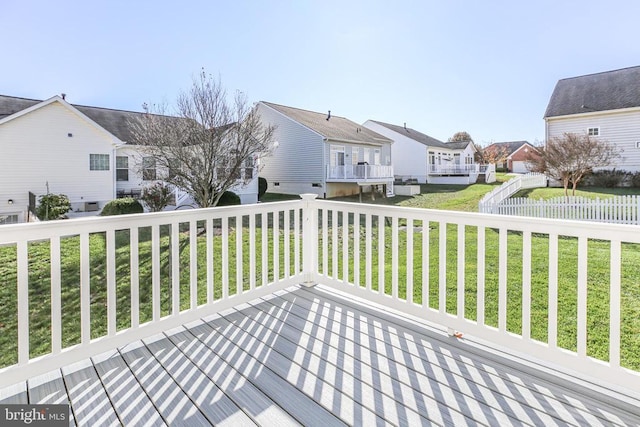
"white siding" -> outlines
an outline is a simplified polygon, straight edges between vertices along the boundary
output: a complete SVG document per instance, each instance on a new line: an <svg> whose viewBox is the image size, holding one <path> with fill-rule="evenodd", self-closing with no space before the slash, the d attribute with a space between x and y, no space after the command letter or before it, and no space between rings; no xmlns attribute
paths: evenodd
<svg viewBox="0 0 640 427"><path fill-rule="evenodd" d="M362 125L376 132L393 140L394 144L389 144L394 172L396 176L412 177L417 179L422 183L426 182L427 170L427 147L423 144L369 120Z"/></svg>
<svg viewBox="0 0 640 427"><path fill-rule="evenodd" d="M272 155L261 159L261 170L259 175L267 179L268 183L268 192L291 194L299 194L300 190L314 188L321 196L323 193L322 188L312 187L312 184L316 183L324 185L323 147L324 141L323 137L271 108L259 103L257 107L260 113L263 123L278 126L273 137L278 144ZM275 187L273 182L279 182L281 187Z"/></svg>
<svg viewBox="0 0 640 427"><path fill-rule="evenodd" d="M128 193L131 190L141 190L145 187L159 181L147 181L143 180L142 167L142 159L145 155L139 146L133 145L125 145L117 149L117 156L128 156L129 176L127 181L116 181L117 190L123 190ZM242 204L257 203L258 195L258 184L257 173L254 169L253 176L254 178L246 184L238 184L229 189L240 197ZM156 172L158 178L166 177L166 169L157 169Z"/></svg>
<svg viewBox="0 0 640 427"><path fill-rule="evenodd" d="M46 194L48 181L50 193L65 194L77 208L87 202L97 201L102 205L113 198L115 194L113 169L115 164L113 140L106 132L102 133L57 101L0 125L0 212L26 212L28 204L28 191L39 195ZM89 171L89 162L90 154L109 154L110 171ZM6 203L10 198L14 201L13 206Z"/></svg>
<svg viewBox="0 0 640 427"><path fill-rule="evenodd" d="M614 144L622 150L621 157L613 167L619 170L640 171L640 148L636 148L636 143L640 141L640 111L605 112L600 114L589 114L546 119L547 133L547 139L560 136L564 133L586 133L588 128L599 127L601 132L598 138Z"/></svg>

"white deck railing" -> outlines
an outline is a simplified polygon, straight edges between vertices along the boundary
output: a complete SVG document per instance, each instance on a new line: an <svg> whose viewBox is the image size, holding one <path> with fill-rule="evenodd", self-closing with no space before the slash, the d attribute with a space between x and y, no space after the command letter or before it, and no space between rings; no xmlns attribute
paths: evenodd
<svg viewBox="0 0 640 427"><path fill-rule="evenodd" d="M16 382L295 284L321 283L350 294L556 364L579 373L640 391L640 374L626 368L635 351L632 309L623 304L622 294L636 277L622 268L622 260L633 260L640 248L640 230L634 226L500 216L314 200L314 195L306 195L304 200L233 207L5 226L0 231L0 249L15 256L15 266L5 270L4 285L17 288L17 326L13 335L6 331L3 352L15 351L17 363L0 371L0 387ZM44 300L50 300L50 325L29 324L34 313ZM34 253L49 253L44 270L50 277L35 275ZM48 334L51 344L33 353L29 347L43 344L29 340L35 333ZM62 299L75 291L80 296L78 305ZM589 335L593 327L607 330L599 339Z"/></svg>
<svg viewBox="0 0 640 427"><path fill-rule="evenodd" d="M327 165L327 180L351 180L349 181L368 180L393 179L393 166L375 165L339 165L337 166Z"/></svg>
<svg viewBox="0 0 640 427"><path fill-rule="evenodd" d="M439 165L435 164L428 164L428 174L465 174L476 173L480 171L480 164L457 164L443 164Z"/></svg>

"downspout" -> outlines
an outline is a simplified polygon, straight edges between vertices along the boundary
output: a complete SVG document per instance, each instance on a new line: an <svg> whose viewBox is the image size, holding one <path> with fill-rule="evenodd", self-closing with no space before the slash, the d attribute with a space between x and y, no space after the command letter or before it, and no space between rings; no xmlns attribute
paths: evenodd
<svg viewBox="0 0 640 427"><path fill-rule="evenodd" d="M326 199L327 197L327 172L328 172L327 168L328 166L326 156L326 146L328 142L328 138L324 136L323 140L322 155L322 184L324 191L324 197L322 198Z"/></svg>

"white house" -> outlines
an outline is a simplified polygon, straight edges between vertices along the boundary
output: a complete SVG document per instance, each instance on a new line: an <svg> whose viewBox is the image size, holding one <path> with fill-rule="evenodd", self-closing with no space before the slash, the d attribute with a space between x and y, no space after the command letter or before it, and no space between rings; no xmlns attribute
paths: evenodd
<svg viewBox="0 0 640 427"><path fill-rule="evenodd" d="M387 194L392 193L393 174L391 146L392 140L350 120L334 115L309 111L262 101L256 104L263 123L277 126L274 137L276 146L272 155L262 160L262 169L260 175L267 179L269 192L289 194L314 193L325 198L357 194L361 191L368 191L373 186L379 186L386 189Z"/></svg>
<svg viewBox="0 0 640 427"><path fill-rule="evenodd" d="M482 172L480 166L475 163L475 156L476 148L472 141L462 142L443 142L413 129L407 127L390 124L374 120L368 120L362 125L393 140L391 148L394 161L394 172L397 180L416 180L420 183L445 184L466 184L475 183Z"/></svg>
<svg viewBox="0 0 640 427"><path fill-rule="evenodd" d="M128 143L133 140L129 123L143 113L84 106L72 105L58 95L44 101L0 95L0 218L0 224L27 221L29 213L38 197L47 193L64 194L69 197L74 212L98 211L109 201L122 196L138 196L143 187L161 178L151 157L145 157L138 146ZM252 171L252 180L246 185L239 185L232 189L240 196L242 203L257 203L258 184L256 174ZM179 204L189 204L189 200L182 197L185 193L177 192Z"/></svg>
<svg viewBox="0 0 640 427"><path fill-rule="evenodd" d="M619 170L640 171L640 66L627 68L559 80L552 94L544 116L546 131L546 140L568 133L588 134L599 138L617 146L621 150L620 157L614 167Z"/></svg>

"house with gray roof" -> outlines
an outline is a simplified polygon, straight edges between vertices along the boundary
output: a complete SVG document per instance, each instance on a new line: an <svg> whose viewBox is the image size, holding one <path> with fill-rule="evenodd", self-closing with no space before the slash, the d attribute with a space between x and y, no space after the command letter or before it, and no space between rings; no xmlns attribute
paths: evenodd
<svg viewBox="0 0 640 427"><path fill-rule="evenodd" d="M546 132L546 140L556 137L560 137L565 133L585 134L605 140L619 148L620 157L614 167L619 170L640 171L640 65L622 69L563 79L558 81L552 94L544 116Z"/></svg>
<svg viewBox="0 0 640 427"><path fill-rule="evenodd" d="M0 95L0 224L29 221L29 212L34 209L34 201L48 192L68 195L74 213L89 212L97 213L108 201L124 196L139 196L143 187L161 179L163 172L156 169L155 161L134 143L131 124L144 113L70 104L63 97L55 96L43 101L39 100ZM238 185L231 189L239 195L243 203L257 202L258 184L255 172L251 172L253 178L247 185ZM188 205L192 202L184 192L176 190L176 205ZM241 173L250 173L246 167Z"/></svg>
<svg viewBox="0 0 640 427"><path fill-rule="evenodd" d="M441 184L466 184L475 183L485 171L475 162L476 148L472 141L458 142L444 142L409 127L396 125L374 120L367 120L363 126L387 137L394 141L391 147L396 181Z"/></svg>
<svg viewBox="0 0 640 427"><path fill-rule="evenodd" d="M256 106L264 123L277 126L274 137L276 146L271 156L261 159L261 176L267 179L269 192L288 194L314 193L326 198L356 194L376 188L380 189L386 194L392 194L394 177L391 150L392 140L346 118L326 113L322 113L261 101Z"/></svg>

